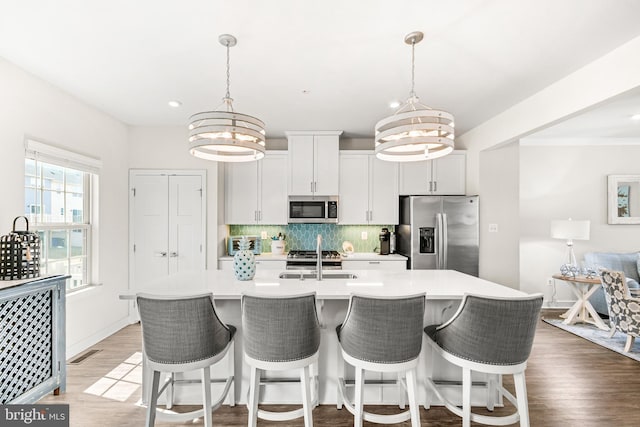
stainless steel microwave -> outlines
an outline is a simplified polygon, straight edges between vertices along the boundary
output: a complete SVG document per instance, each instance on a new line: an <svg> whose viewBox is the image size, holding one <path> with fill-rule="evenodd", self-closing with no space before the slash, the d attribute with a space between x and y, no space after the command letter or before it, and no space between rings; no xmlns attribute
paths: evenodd
<svg viewBox="0 0 640 427"><path fill-rule="evenodd" d="M288 205L288 223L338 223L338 196L289 196Z"/></svg>

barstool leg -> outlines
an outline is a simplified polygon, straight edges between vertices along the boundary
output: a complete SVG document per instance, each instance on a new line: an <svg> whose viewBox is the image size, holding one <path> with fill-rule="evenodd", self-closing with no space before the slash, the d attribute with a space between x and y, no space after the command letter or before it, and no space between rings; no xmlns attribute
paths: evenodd
<svg viewBox="0 0 640 427"><path fill-rule="evenodd" d="M405 409L405 403L406 405L405 396L405 388L406 382L404 378L403 377L401 372L397 372L397 384L398 394L399 408L401 409Z"/></svg>
<svg viewBox="0 0 640 427"><path fill-rule="evenodd" d="M487 397L486 395L487 402L486 409L493 412L494 408L496 399L496 392L497 390L496 385L499 380L498 375L492 374L487 374Z"/></svg>
<svg viewBox="0 0 640 427"><path fill-rule="evenodd" d="M472 387L471 378L471 370L468 368L463 368L462 383L462 395L463 405L462 409L463 421L463 427L470 427L471 425L470 421L471 415L471 385Z"/></svg>
<svg viewBox="0 0 640 427"><path fill-rule="evenodd" d="M166 409L172 409L174 397L174 391L175 375L174 371L169 374L169 384L167 388L166 397Z"/></svg>
<svg viewBox="0 0 640 427"><path fill-rule="evenodd" d="M210 367L208 366L201 370L202 380L203 408L204 410L204 423L205 427L212 427L212 415L211 388Z"/></svg>
<svg viewBox="0 0 640 427"><path fill-rule="evenodd" d="M409 404L409 408L411 416L411 421L412 427L420 427L420 417L416 391L417 386L416 381L416 376L415 369L410 369L406 374L407 388Z"/></svg>
<svg viewBox="0 0 640 427"><path fill-rule="evenodd" d="M528 399L527 396L526 385L524 372L514 374L514 382L516 393L517 404L517 408L520 418L520 427L529 427Z"/></svg>
<svg viewBox="0 0 640 427"><path fill-rule="evenodd" d="M341 382L345 380L345 363L342 356L341 350L341 346L339 344L337 347L337 380L338 378L337 385L337 401L336 406L338 410L342 410L344 399L345 401L345 396L343 396Z"/></svg>
<svg viewBox="0 0 640 427"><path fill-rule="evenodd" d="M230 372L233 377L229 390L228 394L228 398L229 406L231 407L235 406L235 384L236 380L235 375L235 341L232 341L227 355L228 359L228 372Z"/></svg>
<svg viewBox="0 0 640 427"><path fill-rule="evenodd" d="M260 374L260 370L252 366L251 369L251 379L249 396L248 407L248 427L256 427L257 423L258 401L259 394Z"/></svg>
<svg viewBox="0 0 640 427"><path fill-rule="evenodd" d="M363 392L364 378L363 369L355 366L355 406L354 427L362 427L363 423Z"/></svg>
<svg viewBox="0 0 640 427"><path fill-rule="evenodd" d="M152 381L150 393L148 400L146 423L147 427L153 427L155 423L157 401L158 397L158 390L159 386L160 372L154 370L152 373Z"/></svg>
<svg viewBox="0 0 640 427"><path fill-rule="evenodd" d="M310 372L309 365L308 365L300 369L301 382L303 405L304 419L305 427L313 427L312 410L312 406L310 384Z"/></svg>

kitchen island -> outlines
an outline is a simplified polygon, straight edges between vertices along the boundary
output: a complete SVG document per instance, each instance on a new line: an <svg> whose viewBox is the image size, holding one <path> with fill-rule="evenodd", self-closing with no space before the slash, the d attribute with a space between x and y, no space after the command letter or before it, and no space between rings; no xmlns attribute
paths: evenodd
<svg viewBox="0 0 640 427"><path fill-rule="evenodd" d="M279 278L282 271L259 269L252 281L236 281L232 271L213 270L165 278L149 284L143 289L133 289L119 297L124 300L134 300L137 291L163 295L186 295L207 292L213 293L217 311L222 321L237 326L235 363L236 369L236 401L245 403L249 382L249 370L243 366L240 296L244 293L254 293L268 295L291 295L312 292L316 292L318 303L318 313L322 327L319 367L319 404L336 404L339 349L335 329L345 318L349 296L353 293L382 296L396 296L426 293L427 301L424 321L425 325L444 322L454 314L463 295L467 293L498 297L516 297L525 295L523 292L452 270L373 270L325 271L321 282L309 277L303 280ZM439 404L425 390L425 376L428 371L438 372L437 378L448 381L457 381L460 377L459 371L443 360L434 358L430 349L424 344L418 374L419 400L422 405L429 399L431 404ZM299 385L289 383L268 386L262 395L261 403L299 403ZM365 402L372 404L393 404L398 402L398 388L394 387L369 387L365 392ZM193 390L176 390L175 403L196 403L200 400L198 387L189 387ZM486 393L474 396L474 404L485 404ZM339 274L352 273L356 278L330 278L330 274ZM373 373L366 379L385 380L392 378ZM458 390L454 385L450 390L454 397ZM482 381L483 377L474 377L474 381ZM500 399L496 395L495 403L500 405ZM352 373L348 371L346 376L351 377Z"/></svg>

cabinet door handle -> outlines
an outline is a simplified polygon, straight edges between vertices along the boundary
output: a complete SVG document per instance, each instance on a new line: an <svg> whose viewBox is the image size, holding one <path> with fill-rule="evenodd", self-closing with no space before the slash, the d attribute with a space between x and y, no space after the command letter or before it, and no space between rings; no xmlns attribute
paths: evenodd
<svg viewBox="0 0 640 427"><path fill-rule="evenodd" d="M434 190L432 191L437 192L437 181L432 182L434 183Z"/></svg>
<svg viewBox="0 0 640 427"><path fill-rule="evenodd" d="M432 192L433 190L433 181L429 181L429 192Z"/></svg>
<svg viewBox="0 0 640 427"><path fill-rule="evenodd" d="M172 257L178 257L178 253L176 252L170 252L169 256Z"/></svg>
<svg viewBox="0 0 640 427"><path fill-rule="evenodd" d="M259 212L259 220L262 221L262 212L261 210L257 212Z"/></svg>
<svg viewBox="0 0 640 427"><path fill-rule="evenodd" d="M165 257L167 256L167 252L162 251L160 252L156 252L154 255L157 257Z"/></svg>
<svg viewBox="0 0 640 427"><path fill-rule="evenodd" d="M310 192L312 193L314 192L313 188L313 184L314 184L312 180L310 183Z"/></svg>

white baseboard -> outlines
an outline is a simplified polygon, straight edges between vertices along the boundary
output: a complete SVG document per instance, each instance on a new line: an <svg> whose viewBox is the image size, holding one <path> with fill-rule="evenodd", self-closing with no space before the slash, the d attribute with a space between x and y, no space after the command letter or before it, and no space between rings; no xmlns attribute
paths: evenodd
<svg viewBox="0 0 640 427"><path fill-rule="evenodd" d="M543 304L543 308L548 309L568 309L574 305L575 301L570 300L556 301L550 302L552 301L547 301L545 300Z"/></svg>
<svg viewBox="0 0 640 427"><path fill-rule="evenodd" d="M67 345L66 350L66 355L67 361L104 339L112 335L121 329L129 325L129 318L125 317L101 330L84 339L79 342L72 345Z"/></svg>

